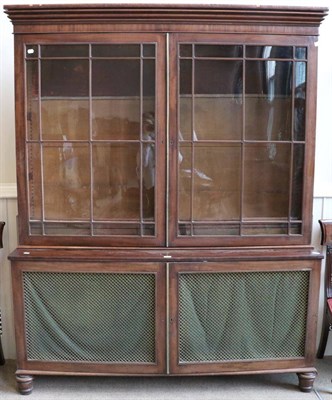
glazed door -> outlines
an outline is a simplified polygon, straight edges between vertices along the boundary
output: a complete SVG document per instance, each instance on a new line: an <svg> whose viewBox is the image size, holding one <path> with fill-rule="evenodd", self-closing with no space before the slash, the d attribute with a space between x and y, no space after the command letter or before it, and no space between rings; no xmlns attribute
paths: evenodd
<svg viewBox="0 0 332 400"><path fill-rule="evenodd" d="M272 244L298 243L310 240L309 230L311 215L312 170L303 162L311 150L312 131L306 118L306 109L311 92L307 86L307 77L310 72L308 52L311 46L294 38L287 46L287 39L281 47L274 37L266 37L257 44L257 38L248 36L245 44L230 35L196 35L181 34L171 37L171 102L178 104L171 116L170 132L171 178L170 244L175 245L215 245L220 246L239 245L254 245L259 237L259 245Z"/></svg>
<svg viewBox="0 0 332 400"><path fill-rule="evenodd" d="M106 36L97 35L92 39L83 35L60 37L53 43L38 37L30 37L22 44L25 55L22 67L25 71L26 124L20 133L25 137L27 168L26 174L18 175L27 177L28 221L23 233L33 243L59 243L59 236L63 244L140 245L164 244L165 200L165 43L163 35L142 34L128 35L111 34Z"/></svg>

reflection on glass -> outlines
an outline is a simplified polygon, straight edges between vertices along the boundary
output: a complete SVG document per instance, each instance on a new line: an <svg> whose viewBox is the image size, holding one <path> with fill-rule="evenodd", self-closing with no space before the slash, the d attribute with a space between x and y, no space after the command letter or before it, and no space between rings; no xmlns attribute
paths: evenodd
<svg viewBox="0 0 332 400"><path fill-rule="evenodd" d="M27 140L37 143L28 143L27 152L28 161L30 226L31 233L37 235L66 235L155 236L156 134L155 118L156 110L156 45L152 42L146 44L32 45L26 47ZM87 59L91 54L92 60Z"/></svg>
<svg viewBox="0 0 332 400"><path fill-rule="evenodd" d="M90 173L89 150L88 145L81 144L77 144L70 142L65 142L62 144L45 144L43 148L43 171L44 201L45 219L54 220L85 220L90 218Z"/></svg>
<svg viewBox="0 0 332 400"><path fill-rule="evenodd" d="M292 219L301 220L302 216L302 208L303 190L304 168L304 153L305 149L304 144L294 144L293 151L293 170L292 194L291 217Z"/></svg>
<svg viewBox="0 0 332 400"><path fill-rule="evenodd" d="M205 224L199 223L201 224L193 224L193 235L198 236L230 236L239 235L240 233L240 226L239 224L229 223L221 224L223 223L217 224Z"/></svg>
<svg viewBox="0 0 332 400"><path fill-rule="evenodd" d="M262 223L258 223L244 224L241 231L242 235L248 236L257 235L287 235L288 233L288 224L286 223L278 223L260 222Z"/></svg>
<svg viewBox="0 0 332 400"><path fill-rule="evenodd" d="M155 195L156 173L155 166L156 161L155 152L155 118L154 113L148 112L143 114L143 137L142 156L138 163L137 167L142 177L143 200L143 219L154 218ZM142 163L140 169L140 162Z"/></svg>
<svg viewBox="0 0 332 400"><path fill-rule="evenodd" d="M278 59L279 58L293 58L293 47L291 46L246 46L246 57L249 58L266 58L264 59L274 58Z"/></svg>
<svg viewBox="0 0 332 400"><path fill-rule="evenodd" d="M85 97L89 95L89 60L41 60L41 95L44 97Z"/></svg>
<svg viewBox="0 0 332 400"><path fill-rule="evenodd" d="M93 61L92 66L92 96L109 96L111 97L116 96L140 96L140 60L112 59L108 60L98 59Z"/></svg>
<svg viewBox="0 0 332 400"><path fill-rule="evenodd" d="M36 45L27 45L26 48L26 58L37 58L38 56L38 46Z"/></svg>
<svg viewBox="0 0 332 400"><path fill-rule="evenodd" d="M145 59L143 62L143 83L142 81L143 87L143 113L150 112L155 113L155 88L156 84L155 79L156 81L155 70L155 60L151 59Z"/></svg>
<svg viewBox="0 0 332 400"><path fill-rule="evenodd" d="M138 236L141 234L141 228L139 223L123 223L118 222L114 223L98 223L94 224L93 232L95 236L121 236L125 235Z"/></svg>
<svg viewBox="0 0 332 400"><path fill-rule="evenodd" d="M180 57L192 57L192 47L194 47L190 44L181 44L180 47Z"/></svg>
<svg viewBox="0 0 332 400"><path fill-rule="evenodd" d="M264 61L246 61L246 76L251 78L246 79L246 102L245 115L246 121L245 126L247 140L291 140L292 124L292 62Z"/></svg>
<svg viewBox="0 0 332 400"><path fill-rule="evenodd" d="M231 58L242 57L243 55L243 47L239 45L212 45L206 44L202 45L196 44L195 47L195 56L198 57L224 58L233 57Z"/></svg>
<svg viewBox="0 0 332 400"><path fill-rule="evenodd" d="M137 168L137 158L140 152L138 143L122 144L112 144L104 143L93 146L93 181L94 185L93 198L94 219L133 220L140 218L140 191L139 184L140 180L139 171Z"/></svg>
<svg viewBox="0 0 332 400"><path fill-rule="evenodd" d="M192 136L192 60L180 60L180 77L179 116L179 140L191 140Z"/></svg>
<svg viewBox="0 0 332 400"><path fill-rule="evenodd" d="M87 140L89 137L89 101L84 99L59 99L50 98L41 100L41 106L42 136L44 140Z"/></svg>
<svg viewBox="0 0 332 400"><path fill-rule="evenodd" d="M296 47L295 52L295 58L298 59L306 59L307 57L307 48L305 47Z"/></svg>
<svg viewBox="0 0 332 400"><path fill-rule="evenodd" d="M28 175L29 179L28 182L29 200L29 204L30 220L40 220L42 217L42 196L41 191L42 185L41 180L40 147L39 143L35 143L27 145L28 169Z"/></svg>
<svg viewBox="0 0 332 400"><path fill-rule="evenodd" d="M140 125L140 64L139 60L94 60L92 68L92 134L94 139L118 139L135 140L139 139Z"/></svg>
<svg viewBox="0 0 332 400"><path fill-rule="evenodd" d="M302 233L302 224L300 224L292 223L290 227L290 234L293 235L301 235Z"/></svg>
<svg viewBox="0 0 332 400"><path fill-rule="evenodd" d="M27 106L27 129L26 136L28 140L39 140L39 103L38 99L39 95L38 74L38 61L28 61L26 64L26 84Z"/></svg>
<svg viewBox="0 0 332 400"><path fill-rule="evenodd" d="M109 140L116 139L137 140L139 139L140 125L140 102L139 98L130 98L132 97L118 98L113 97L111 98L92 98L92 135L95 140Z"/></svg>
<svg viewBox="0 0 332 400"><path fill-rule="evenodd" d="M191 220L191 200L192 182L191 175L192 169L191 157L192 151L192 146L188 144L183 144L179 146L178 161L178 207L179 211L178 212L180 221L186 221Z"/></svg>
<svg viewBox="0 0 332 400"><path fill-rule="evenodd" d="M244 165L244 193L243 214L244 218L288 218L289 212L289 177L291 154L291 144L282 144L270 143L268 144L247 144L245 148Z"/></svg>
<svg viewBox="0 0 332 400"><path fill-rule="evenodd" d="M305 141L305 123L306 101L306 63L302 62L295 62L295 88L294 111L294 139L298 141Z"/></svg>
<svg viewBox="0 0 332 400"><path fill-rule="evenodd" d="M195 125L194 138L198 140L210 139L215 140L236 139L240 139L242 134L242 73L243 63L239 61L201 60L195 61L195 92L194 121Z"/></svg>
<svg viewBox="0 0 332 400"><path fill-rule="evenodd" d="M144 44L143 47L143 57L155 57L155 45L153 44Z"/></svg>
<svg viewBox="0 0 332 400"><path fill-rule="evenodd" d="M153 224L143 224L142 229L142 235L145 236L155 236L155 225Z"/></svg>
<svg viewBox="0 0 332 400"><path fill-rule="evenodd" d="M41 48L41 57L63 58L68 57L89 57L89 46L87 45L42 45Z"/></svg>
<svg viewBox="0 0 332 400"><path fill-rule="evenodd" d="M100 45L94 44L96 45L92 45L92 57L119 57L123 58L132 57L140 57L140 45L138 44L98 44Z"/></svg>
<svg viewBox="0 0 332 400"><path fill-rule="evenodd" d="M49 235L56 236L58 235L63 236L63 235L70 236L86 236L91 234L91 228L90 223L76 223L78 222L73 223L67 222L63 223L59 222L48 222L43 224L44 226L44 231L45 235Z"/></svg>
<svg viewBox="0 0 332 400"><path fill-rule="evenodd" d="M240 190L241 174L240 170L241 160L241 148L240 144L229 145L203 144L194 146L194 167L192 172L193 192L193 219L197 221L202 220L231 220L240 218Z"/></svg>

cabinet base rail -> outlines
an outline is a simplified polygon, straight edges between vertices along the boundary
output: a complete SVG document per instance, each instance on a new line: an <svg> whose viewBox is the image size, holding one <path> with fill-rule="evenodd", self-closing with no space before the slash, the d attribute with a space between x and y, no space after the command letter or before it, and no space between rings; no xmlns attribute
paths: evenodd
<svg viewBox="0 0 332 400"><path fill-rule="evenodd" d="M240 371L234 372L234 371L218 373L190 374L135 374L126 374L92 373L70 372L39 371L19 370L16 371L16 376L17 388L20 394L25 395L31 394L33 390L33 381L36 376L77 376L106 376L113 377L117 376L146 377L169 377L192 376L196 375L205 376L211 376L242 375L265 374L297 373L299 383L299 389L303 392L312 392L314 381L317 375L317 370L314 368L302 368L300 369L265 370L245 371Z"/></svg>

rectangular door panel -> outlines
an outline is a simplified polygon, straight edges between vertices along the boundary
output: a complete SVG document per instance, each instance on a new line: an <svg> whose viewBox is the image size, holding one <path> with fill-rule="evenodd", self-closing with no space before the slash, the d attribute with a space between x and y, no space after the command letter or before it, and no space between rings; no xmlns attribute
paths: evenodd
<svg viewBox="0 0 332 400"><path fill-rule="evenodd" d="M37 368L57 370L63 367L78 372L96 369L96 372L113 373L120 373L126 370L131 373L159 373L164 370L165 340L165 276L162 264L122 263L108 263L102 267L91 264L77 263L44 263L22 262L13 266L14 285L17 298L15 310L19 323L17 327L19 352L25 355L23 359L19 360L20 368ZM22 302L23 308L19 309L17 305ZM24 332L25 340L19 335Z"/></svg>
<svg viewBox="0 0 332 400"><path fill-rule="evenodd" d="M314 331L315 317L311 314L318 294L313 295L313 287L319 284L318 266L311 261L297 262L258 262L186 264L176 264L171 267L171 312L171 365L172 373L221 373L234 370L240 361L242 370L252 371L261 368L284 368L288 365L305 366L307 359L313 356L315 344L309 340Z"/></svg>

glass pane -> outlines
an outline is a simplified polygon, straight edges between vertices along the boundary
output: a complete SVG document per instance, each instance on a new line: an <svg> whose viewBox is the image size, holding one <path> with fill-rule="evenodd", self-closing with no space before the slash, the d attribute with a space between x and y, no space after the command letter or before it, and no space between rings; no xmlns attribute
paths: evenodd
<svg viewBox="0 0 332 400"><path fill-rule="evenodd" d="M301 235L302 233L302 224L300 224L292 223L290 227L290 234L293 235Z"/></svg>
<svg viewBox="0 0 332 400"><path fill-rule="evenodd" d="M191 214L191 199L192 181L191 177L192 165L192 146L188 144L179 145L178 162L178 169L179 167L178 176L178 215L180 221L187 221L192 219Z"/></svg>
<svg viewBox="0 0 332 400"><path fill-rule="evenodd" d="M37 58L38 56L38 45L27 45L26 48L26 57L29 58Z"/></svg>
<svg viewBox="0 0 332 400"><path fill-rule="evenodd" d="M226 57L224 58L235 57L242 57L243 53L243 49L242 46L238 45L210 45L204 44L202 45L195 45L195 56L198 57L212 57L219 58Z"/></svg>
<svg viewBox="0 0 332 400"><path fill-rule="evenodd" d="M38 61L27 61L26 64L26 79L27 113L27 130L26 134L27 140L39 140L39 134L40 130L39 123L39 95L38 72Z"/></svg>
<svg viewBox="0 0 332 400"><path fill-rule="evenodd" d="M121 144L110 144L104 143L93 146L93 180L94 184L93 199L94 218L98 220L104 219L125 220L140 220L140 189L139 184L140 180L139 173L139 158L139 143Z"/></svg>
<svg viewBox="0 0 332 400"><path fill-rule="evenodd" d="M58 235L63 236L61 235L72 236L87 236L91 235L91 228L90 223L67 223L69 222L63 223L56 223L52 222L52 223L49 222L44 224L44 226L45 234L55 236L53 235Z"/></svg>
<svg viewBox="0 0 332 400"><path fill-rule="evenodd" d="M180 47L180 57L192 57L192 47L194 47L190 44L181 44Z"/></svg>
<svg viewBox="0 0 332 400"><path fill-rule="evenodd" d="M77 57L89 57L89 46L87 45L42 45L41 48L41 57L72 57L70 58Z"/></svg>
<svg viewBox="0 0 332 400"><path fill-rule="evenodd" d="M92 57L120 57L122 58L127 57L140 57L140 44L109 44L105 45L92 45Z"/></svg>
<svg viewBox="0 0 332 400"><path fill-rule="evenodd" d="M92 67L92 96L140 96L140 60L121 60L115 59L113 60L93 60Z"/></svg>
<svg viewBox="0 0 332 400"><path fill-rule="evenodd" d="M306 59L307 57L307 48L305 47L296 47L295 52L295 58L298 59Z"/></svg>
<svg viewBox="0 0 332 400"><path fill-rule="evenodd" d="M41 60L41 93L43 97L80 97L89 95L89 60Z"/></svg>
<svg viewBox="0 0 332 400"><path fill-rule="evenodd" d="M143 219L154 219L155 197L155 143L148 143L143 145L142 162L142 173L143 201Z"/></svg>
<svg viewBox="0 0 332 400"><path fill-rule="evenodd" d="M304 162L304 156L305 148L303 144L294 144L293 153L293 170L292 193L292 199L291 218L299 220L303 219L302 218L302 206L303 196Z"/></svg>
<svg viewBox="0 0 332 400"><path fill-rule="evenodd" d="M119 98L112 97L104 98L93 98L92 103L92 135L95 140L112 140L116 139L135 140L139 140L140 130L140 102L139 98L129 97Z"/></svg>
<svg viewBox="0 0 332 400"><path fill-rule="evenodd" d="M76 144L69 142L65 142L62 144L44 144L43 151L43 171L44 201L45 219L54 220L86 220L90 218L90 171L89 150L88 145Z"/></svg>
<svg viewBox="0 0 332 400"><path fill-rule="evenodd" d="M127 235L134 236L141 236L141 228L139 223L122 223L116 222L118 223L98 223L94 224L94 228L93 231L94 235L101 236L129 236Z"/></svg>
<svg viewBox="0 0 332 400"><path fill-rule="evenodd" d="M241 144L228 145L203 144L201 145L195 145L194 149L193 188L193 220L197 221L202 220L231 220L240 218L240 194L241 174L240 170L241 160Z"/></svg>
<svg viewBox="0 0 332 400"><path fill-rule="evenodd" d="M41 190L42 186L41 179L41 168L40 147L39 143L35 144L28 144L27 148L28 166L28 180L29 202L30 220L40 220L42 217L42 195Z"/></svg>
<svg viewBox="0 0 332 400"><path fill-rule="evenodd" d="M155 57L155 45L153 44L144 44L143 47L143 57Z"/></svg>
<svg viewBox="0 0 332 400"><path fill-rule="evenodd" d="M47 99L42 99L41 104L42 136L44 140L85 140L89 139L89 101L84 99L66 99L51 98Z"/></svg>
<svg viewBox="0 0 332 400"><path fill-rule="evenodd" d="M249 58L293 58L293 47L291 46L246 46L246 57Z"/></svg>
<svg viewBox="0 0 332 400"><path fill-rule="evenodd" d="M262 223L253 223L246 225L245 223L242 227L242 235L263 235L267 236L274 235L287 235L288 233L288 224L286 223L271 223L266 222Z"/></svg>
<svg viewBox="0 0 332 400"><path fill-rule="evenodd" d="M214 140L239 139L242 137L242 62L234 61L199 60L195 62L195 103L194 112L195 126L194 139L199 140L210 139Z"/></svg>
<svg viewBox="0 0 332 400"><path fill-rule="evenodd" d="M156 78L155 73L155 60L150 59L143 61L143 113L155 113L155 93L156 81L155 83Z"/></svg>
<svg viewBox="0 0 332 400"><path fill-rule="evenodd" d="M238 224L193 224L193 235L196 236L229 236L240 235L240 225Z"/></svg>
<svg viewBox="0 0 332 400"><path fill-rule="evenodd" d="M245 124L246 136L246 140L291 140L292 124L292 62L262 61L246 61L246 99L245 116L246 120Z"/></svg>
<svg viewBox="0 0 332 400"><path fill-rule="evenodd" d="M43 233L43 224L40 222L31 222L30 225L30 234L33 235L42 235Z"/></svg>
<svg viewBox="0 0 332 400"><path fill-rule="evenodd" d="M191 140L192 136L192 60L180 60L180 74L179 113L179 140Z"/></svg>
<svg viewBox="0 0 332 400"><path fill-rule="evenodd" d="M244 154L244 195L243 214L244 218L288 218L289 208L289 175L291 155L291 144L282 144L270 143L268 144L246 144Z"/></svg>
<svg viewBox="0 0 332 400"><path fill-rule="evenodd" d="M305 124L306 102L306 63L302 62L295 62L295 83L294 118L294 139L297 141L305 141Z"/></svg>
<svg viewBox="0 0 332 400"><path fill-rule="evenodd" d="M143 236L155 236L155 225L153 224L143 224Z"/></svg>
<svg viewBox="0 0 332 400"><path fill-rule="evenodd" d="M93 95L92 104L92 134L95 139L118 139L135 140L139 139L140 129L140 60L94 60L92 71L92 91Z"/></svg>

